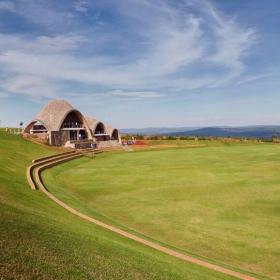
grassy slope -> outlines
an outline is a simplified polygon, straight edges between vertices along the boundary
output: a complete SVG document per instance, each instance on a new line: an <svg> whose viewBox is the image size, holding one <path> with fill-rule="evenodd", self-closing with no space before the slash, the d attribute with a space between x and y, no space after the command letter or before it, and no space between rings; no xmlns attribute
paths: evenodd
<svg viewBox="0 0 280 280"><path fill-rule="evenodd" d="M59 207L38 191L30 191L25 178L25 169L32 159L55 151L23 140L18 136L5 134L0 132L0 261L0 279L231 279L231 278L178 260L132 242L79 219Z"/></svg>
<svg viewBox="0 0 280 280"><path fill-rule="evenodd" d="M280 279L280 268L277 264L280 260L280 210L279 206L280 198L280 147L276 145L254 144L231 144L226 146L189 149L169 149L169 150L99 155L96 160L82 159L56 167L48 171L44 176L50 189L78 209L93 216L101 217L105 220L111 220L160 241L215 260L277 279Z"/></svg>

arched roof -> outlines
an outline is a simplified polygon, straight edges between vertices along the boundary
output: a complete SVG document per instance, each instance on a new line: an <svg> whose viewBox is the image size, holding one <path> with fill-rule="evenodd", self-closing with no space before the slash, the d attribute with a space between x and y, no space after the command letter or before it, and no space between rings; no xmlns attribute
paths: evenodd
<svg viewBox="0 0 280 280"><path fill-rule="evenodd" d="M95 118L91 117L85 116L86 121L90 129L92 129L96 127L98 123L98 122Z"/></svg>
<svg viewBox="0 0 280 280"><path fill-rule="evenodd" d="M106 125L103 122L99 121L92 117L87 117L87 116L85 117L88 127L89 125L89 127L93 132L93 134L98 124L101 123L103 126L104 124L105 133L107 133Z"/></svg>
<svg viewBox="0 0 280 280"><path fill-rule="evenodd" d="M108 125L106 126L107 132L111 138L112 137L113 137L114 132L115 132L116 130L118 139L114 139L117 140L120 142L121 142L121 137L119 133L118 129L112 127Z"/></svg>
<svg viewBox="0 0 280 280"><path fill-rule="evenodd" d="M73 111L77 112L79 116L83 119L84 119L83 115L77 110L72 107L67 101L63 100L52 100L43 107L42 109L33 119L28 125L27 127L32 123L39 121L45 126L48 131L56 131L60 130L61 125L65 118L69 113Z"/></svg>
<svg viewBox="0 0 280 280"><path fill-rule="evenodd" d="M107 133L108 133L111 137L114 129L113 128L113 127L107 124L105 125Z"/></svg>
<svg viewBox="0 0 280 280"><path fill-rule="evenodd" d="M114 128L111 126L107 124L106 125L106 130L109 135L112 136L112 135L115 129L116 130L118 131L118 129Z"/></svg>

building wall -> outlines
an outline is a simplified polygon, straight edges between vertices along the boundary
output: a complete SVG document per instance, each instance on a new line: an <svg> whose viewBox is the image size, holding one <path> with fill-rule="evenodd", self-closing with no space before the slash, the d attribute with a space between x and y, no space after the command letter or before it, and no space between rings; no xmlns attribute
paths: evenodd
<svg viewBox="0 0 280 280"><path fill-rule="evenodd" d="M98 136L100 135L95 135L94 137L96 141L109 141L110 140L110 136L108 135L102 135Z"/></svg>
<svg viewBox="0 0 280 280"><path fill-rule="evenodd" d="M50 134L51 134L50 139L50 144L56 146L60 146L65 144L68 140L68 131L64 131L63 130L59 131L51 131Z"/></svg>
<svg viewBox="0 0 280 280"><path fill-rule="evenodd" d="M48 133L37 133L33 134L27 133L22 133L22 136L27 139L35 139L39 142L45 144L49 144L49 137Z"/></svg>

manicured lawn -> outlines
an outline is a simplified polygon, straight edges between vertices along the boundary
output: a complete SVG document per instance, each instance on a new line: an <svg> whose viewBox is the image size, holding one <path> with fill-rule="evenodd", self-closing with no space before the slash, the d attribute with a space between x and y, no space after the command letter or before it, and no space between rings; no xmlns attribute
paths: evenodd
<svg viewBox="0 0 280 280"><path fill-rule="evenodd" d="M0 279L115 279L188 279L192 280L205 279L232 279L221 274L187 263L157 252L86 222L70 214L51 201L39 191L32 191L27 184L25 176L26 168L32 159L56 152L57 150L34 144L22 139L16 135L10 135L0 132L0 261Z"/></svg>
<svg viewBox="0 0 280 280"><path fill-rule="evenodd" d="M217 262L276 279L280 279L280 197L280 146L269 144L242 144L228 143L223 145L198 148L175 149L118 153L103 153L93 160L84 158L58 166L45 172L43 177L49 190L74 207L88 214L124 228L128 228L153 239L185 251Z"/></svg>

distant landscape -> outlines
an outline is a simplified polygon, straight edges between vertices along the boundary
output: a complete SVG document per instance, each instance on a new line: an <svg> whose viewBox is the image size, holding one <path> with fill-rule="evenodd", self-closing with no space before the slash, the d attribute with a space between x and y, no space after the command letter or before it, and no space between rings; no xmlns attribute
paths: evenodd
<svg viewBox="0 0 280 280"><path fill-rule="evenodd" d="M222 137L235 137L258 138L270 138L274 136L280 136L280 126L259 126L255 126L237 127L179 127L174 128L164 127L142 128L139 129L135 128L121 129L121 133L125 134L142 135L155 135L178 136L189 136Z"/></svg>

